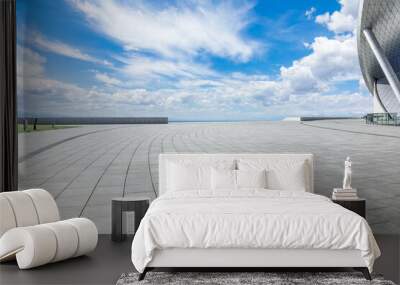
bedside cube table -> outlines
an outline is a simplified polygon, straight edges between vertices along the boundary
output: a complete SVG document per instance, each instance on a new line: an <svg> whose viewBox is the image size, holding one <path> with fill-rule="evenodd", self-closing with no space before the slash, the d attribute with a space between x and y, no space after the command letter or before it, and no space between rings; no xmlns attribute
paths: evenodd
<svg viewBox="0 0 400 285"><path fill-rule="evenodd" d="M149 195L131 195L126 197L114 198L112 200L112 241L122 241L127 237L122 233L123 226L122 224L123 220L123 212L129 211L133 211L135 214L135 232L139 226L141 220L144 216L153 198Z"/></svg>
<svg viewBox="0 0 400 285"><path fill-rule="evenodd" d="M340 200L332 199L333 202L342 206L343 207L356 213L364 218L366 218L366 201L367 200L358 198L359 199L351 200Z"/></svg>

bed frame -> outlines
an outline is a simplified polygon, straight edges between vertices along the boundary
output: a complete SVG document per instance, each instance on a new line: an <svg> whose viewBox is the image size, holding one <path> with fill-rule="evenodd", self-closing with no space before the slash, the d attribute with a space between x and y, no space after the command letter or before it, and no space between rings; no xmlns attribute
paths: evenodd
<svg viewBox="0 0 400 285"><path fill-rule="evenodd" d="M362 272L367 281L372 279L359 250L340 250L318 249L275 249L221 248L217 249L213 248L207 249L181 248L169 248L171 249L156 250L152 260L145 269L139 276L139 280L143 280L148 271L158 268L200 268L207 269L228 268L237 271L244 271L256 268L259 269L284 268L288 270L298 268L352 268ZM261 158L267 158L275 159L280 158L303 159L306 163L306 175L308 179L307 192L313 192L314 188L313 181L313 154L192 154L181 154L160 154L159 161L159 194L164 193L166 184L166 162L181 159L205 159L216 160L220 159Z"/></svg>
<svg viewBox="0 0 400 285"><path fill-rule="evenodd" d="M214 268L227 268L239 271L253 270L256 268L260 269L283 268L288 271L297 268L321 268L332 269L340 267L352 268L363 273L364 277L368 280L372 279L359 250L337 250L303 249L239 249L235 248L219 249L192 249L170 248L172 249L156 250L154 253L153 259L139 276L139 280L143 279L148 271L158 268L200 268L208 270Z"/></svg>

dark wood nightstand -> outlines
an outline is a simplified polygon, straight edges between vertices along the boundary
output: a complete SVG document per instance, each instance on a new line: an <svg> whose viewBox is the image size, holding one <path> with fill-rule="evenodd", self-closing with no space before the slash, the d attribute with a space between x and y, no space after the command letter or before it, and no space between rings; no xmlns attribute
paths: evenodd
<svg viewBox="0 0 400 285"><path fill-rule="evenodd" d="M343 207L356 213L364 218L366 218L366 199L362 199L360 198L356 200L338 200L332 199L333 202L342 206Z"/></svg>

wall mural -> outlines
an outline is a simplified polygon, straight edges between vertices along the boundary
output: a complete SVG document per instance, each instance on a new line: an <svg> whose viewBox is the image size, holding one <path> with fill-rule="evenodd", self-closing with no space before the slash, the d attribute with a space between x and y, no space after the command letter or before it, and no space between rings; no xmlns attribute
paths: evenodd
<svg viewBox="0 0 400 285"><path fill-rule="evenodd" d="M343 186L343 161L350 155L352 162L352 187L357 188L359 196L367 199L367 218L375 233L400 233L400 155L398 151L400 140L400 128L368 125L361 117L372 111L373 100L362 78L357 57L356 34L358 1L222 1L155 1L17 0L17 37L20 189L37 187L48 189L56 199L63 218L85 216L95 221L101 233L110 233L110 198L137 193L147 193L156 196L158 187L158 154L165 152L286 153L290 152L311 153L315 154L315 192L331 197L333 188Z"/></svg>

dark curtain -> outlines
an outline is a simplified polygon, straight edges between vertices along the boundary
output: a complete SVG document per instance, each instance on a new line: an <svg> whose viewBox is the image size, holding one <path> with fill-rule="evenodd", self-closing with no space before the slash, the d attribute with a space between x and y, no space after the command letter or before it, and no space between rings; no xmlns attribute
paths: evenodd
<svg viewBox="0 0 400 285"><path fill-rule="evenodd" d="M0 133L0 192L18 190L18 156L17 152L18 148L17 123L16 78L16 5L15 0L0 0Z"/></svg>

